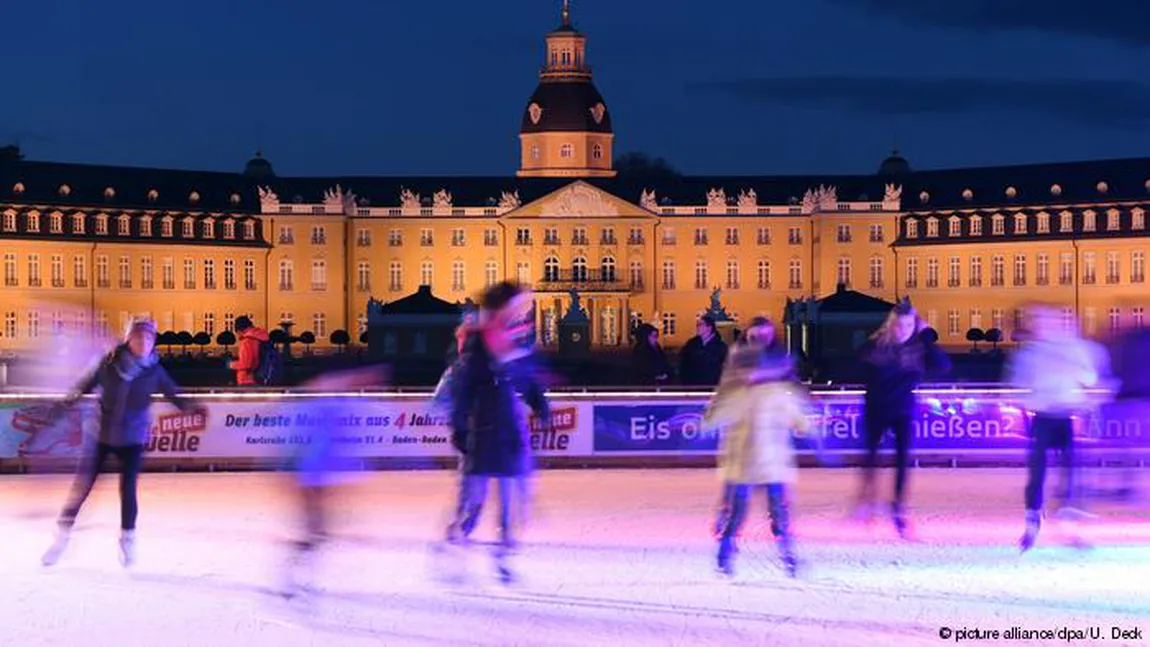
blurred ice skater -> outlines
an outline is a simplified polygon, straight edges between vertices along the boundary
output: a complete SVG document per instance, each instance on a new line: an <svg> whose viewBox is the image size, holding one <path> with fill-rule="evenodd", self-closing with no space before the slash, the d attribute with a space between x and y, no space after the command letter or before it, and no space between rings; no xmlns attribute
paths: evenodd
<svg viewBox="0 0 1150 647"><path fill-rule="evenodd" d="M757 316L728 358L719 387L706 412L706 423L722 428L718 460L725 501L718 520L719 542L717 566L721 574L732 575L734 571L735 540L746 516L748 500L753 490L763 490L767 500L772 530L788 575L794 578L798 567L790 532L787 487L797 481L797 468L792 433L806 430L808 423L800 387L794 383L795 369L793 361L775 342L774 328L766 318Z"/></svg>
<svg viewBox="0 0 1150 647"><path fill-rule="evenodd" d="M155 348L156 324L152 319L137 319L131 323L124 342L113 349L89 376L81 381L70 396L56 407L52 417L58 418L84 395L95 390L99 390L99 414L98 437L94 447L87 448L74 482L73 490L59 518L57 538L41 560L49 567L57 562L67 546L74 523L96 480L105 461L113 455L118 458L121 471L120 482L121 518L120 558L124 567L131 566L135 558L135 530L138 511L137 486L144 449L151 426L152 394L161 393L180 410L190 413L207 413L203 407L176 395L176 385L160 364Z"/></svg>
<svg viewBox="0 0 1150 647"><path fill-rule="evenodd" d="M949 357L936 345L937 335L929 334L927 324L919 316L907 299L892 310L883 324L859 352L866 371L865 412L866 455L857 503L856 516L869 523L873 513L875 493L875 477L878 449L889 430L894 437L896 454L894 495L890 507L892 521L899 536L905 539L911 537L906 507L910 447L914 432L912 422L917 404L914 390L928 373L944 373L950 369Z"/></svg>
<svg viewBox="0 0 1150 647"><path fill-rule="evenodd" d="M311 429L306 442L294 448L291 463L296 498L303 523L303 533L292 544L284 596L294 597L307 587L303 582L312 568L317 549L327 540L329 531L330 502L336 490L347 478L343 475L353 468L352 460L339 441L340 420L362 402L338 395L344 392L385 385L387 378L386 371L381 367L369 367L326 374L303 384L305 389L327 392L331 397L320 398L307 405L307 416L316 418L321 422Z"/></svg>
<svg viewBox="0 0 1150 647"><path fill-rule="evenodd" d="M1031 415L1028 457L1028 479L1025 491L1025 530L1019 544L1023 553L1032 548L1037 538L1042 522L1047 453L1051 449L1060 449L1063 478L1057 497L1061 504L1060 516L1068 520L1079 512L1072 506L1075 489L1075 450L1074 425L1076 417L1089 413L1091 405L1085 390L1099 383L1099 347L1080 338L1077 332L1064 326L1056 309L1047 304L1035 304L1028 308L1028 340L1011 358L1007 367L1008 381L1028 392L1021 396L1025 407ZM1071 541L1080 547L1086 545L1075 535Z"/></svg>
<svg viewBox="0 0 1150 647"><path fill-rule="evenodd" d="M550 421L550 411L539 376L532 340L532 294L512 283L505 282L490 287L481 298L479 319L464 346L463 354L453 368L451 381L452 443L462 456L461 483L455 517L447 531L447 543L456 545L466 542L474 530L486 498L489 481L494 478L498 484L500 507L500 536L495 554L498 573L505 583L515 579L507 561L515 546L512 510L525 511L529 477L533 469L529 422L521 403L526 402L539 419Z"/></svg>

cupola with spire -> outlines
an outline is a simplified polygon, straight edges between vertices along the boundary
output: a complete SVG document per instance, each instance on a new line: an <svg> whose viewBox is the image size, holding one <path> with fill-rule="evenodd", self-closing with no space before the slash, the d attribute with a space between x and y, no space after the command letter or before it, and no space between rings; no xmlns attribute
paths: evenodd
<svg viewBox="0 0 1150 647"><path fill-rule="evenodd" d="M538 85L528 102L521 123L521 164L518 175L522 177L610 177L616 175L612 168L612 152L613 134L610 116L604 101L592 81L592 71L586 60L586 37L572 25L570 0L563 0L560 26L548 33L546 39L546 54Z"/></svg>
<svg viewBox="0 0 1150 647"><path fill-rule="evenodd" d="M243 175L249 178L260 180L274 178L275 174L274 170L270 162L262 156L262 151L258 150L253 158L248 161L244 170Z"/></svg>

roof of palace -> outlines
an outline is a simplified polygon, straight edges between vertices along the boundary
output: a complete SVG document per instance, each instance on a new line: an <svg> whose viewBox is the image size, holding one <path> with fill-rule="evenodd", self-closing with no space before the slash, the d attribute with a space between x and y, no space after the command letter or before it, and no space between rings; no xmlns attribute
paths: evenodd
<svg viewBox="0 0 1150 647"><path fill-rule="evenodd" d="M414 293L391 302L379 304L376 314L381 316L403 314L437 314L458 316L463 312L464 304L452 303L434 296L430 286L423 285Z"/></svg>
<svg viewBox="0 0 1150 647"><path fill-rule="evenodd" d="M433 194L446 189L456 206L497 206L504 192L517 194L523 205L570 184L576 178L521 178L513 176L412 176L256 177L251 174L0 159L0 202L80 207L246 213L259 212L258 186L269 186L284 204L322 202L325 193L337 185L359 197L361 206L399 206L401 190L411 190L430 206ZM1093 161L919 171L901 175L692 176L652 178L637 177L591 178L582 180L636 205L645 190L654 190L657 205L707 206L709 193L721 189L727 205L736 207L741 192L754 190L757 205L799 204L807 191L821 186L834 187L839 201L882 202L887 183L902 186L902 210L924 212L1145 200L1150 198L1150 157Z"/></svg>

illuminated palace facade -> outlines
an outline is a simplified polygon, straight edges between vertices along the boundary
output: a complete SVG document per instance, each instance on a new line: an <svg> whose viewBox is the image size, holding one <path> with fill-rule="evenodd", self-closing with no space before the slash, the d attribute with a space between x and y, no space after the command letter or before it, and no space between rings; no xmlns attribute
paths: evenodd
<svg viewBox="0 0 1150 647"><path fill-rule="evenodd" d="M728 312L743 319L759 314L780 318L787 300L826 296L841 285L887 300L908 295L948 345L962 345L968 328L1002 328L1008 339L1021 305L1034 298L1063 303L1068 324L1077 320L1091 335L1142 322L1147 304L1145 207L1150 200L1150 159L916 172L896 153L873 175L796 177L684 177L656 180L614 173L611 113L593 83L584 36L573 27L566 7L559 27L548 34L539 84L522 111L520 170L508 177L380 177L284 178L258 155L242 173L209 173L23 161L12 148L0 160L0 240L5 275L0 287L0 350L18 351L35 345L58 329L119 330L132 315L149 313L163 330L218 333L247 313L263 326L292 320L295 332L312 331L323 345L334 330L361 331L369 298L391 302L427 284L438 298L462 302L496 281L513 278L536 288L538 339L554 344L556 323L576 289L592 323L592 342L601 346L625 345L630 322L641 320L660 325L670 346L685 343L716 287Z"/></svg>

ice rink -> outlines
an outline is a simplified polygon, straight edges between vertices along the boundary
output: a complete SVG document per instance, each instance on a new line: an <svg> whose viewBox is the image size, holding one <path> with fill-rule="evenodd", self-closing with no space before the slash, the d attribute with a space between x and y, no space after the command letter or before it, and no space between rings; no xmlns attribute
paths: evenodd
<svg viewBox="0 0 1150 647"><path fill-rule="evenodd" d="M919 469L911 481L918 542L900 542L885 518L870 527L845 520L857 475L851 470L804 470L794 501L795 528L805 569L797 580L786 579L766 538L765 505L757 499L733 581L714 573L711 528L719 491L713 470L546 471L536 479L538 496L522 553L514 560L522 581L507 588L496 581L487 546L474 546L465 554L466 578L446 578L460 563L434 557L429 544L440 536L455 486L450 472L371 472L345 488L333 524L336 537L325 552L315 576L316 592L305 601L288 602L279 596L286 541L293 536L296 520L283 475L263 473L143 474L138 564L128 571L117 560L118 508L115 477L102 478L81 518L68 553L52 570L39 566L70 481L60 476L0 476L0 579L0 644L82 646L511 645L631 646L644 645L939 645L941 628L992 630L1102 630L1107 645L1150 644L1146 639L1111 640L1113 627L1150 632L1150 516L1119 507L1093 506L1101 517L1083 527L1097 549L1083 553L1060 545L1053 525L1047 525L1035 550L1021 557L1014 546L1022 529L1022 470ZM482 541L495 536L490 514L477 535ZM1056 639L1008 644L1094 644Z"/></svg>

